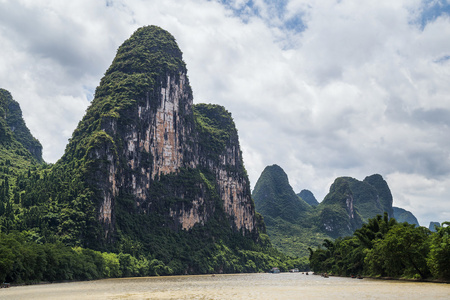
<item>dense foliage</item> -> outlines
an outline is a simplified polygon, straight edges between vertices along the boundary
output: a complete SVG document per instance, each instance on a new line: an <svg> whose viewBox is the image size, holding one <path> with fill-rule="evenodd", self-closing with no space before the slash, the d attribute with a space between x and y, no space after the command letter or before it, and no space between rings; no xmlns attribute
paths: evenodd
<svg viewBox="0 0 450 300"><path fill-rule="evenodd" d="M202 149L200 149L201 152L206 154L207 158L212 159L213 161L217 160L219 156L230 144L232 137L237 137L237 131L230 113L222 106L211 104L197 104L193 106L193 110L196 127L199 137L199 144Z"/></svg>
<svg viewBox="0 0 450 300"><path fill-rule="evenodd" d="M377 195L376 200L380 205L382 209L380 214L384 214L384 212L387 212L389 217L393 217L393 207L392 209L393 201L393 197L387 183L380 174L375 174L366 177L363 182L368 184L375 188ZM371 218L376 216L375 211L369 211L369 214L363 214L365 219Z"/></svg>
<svg viewBox="0 0 450 300"><path fill-rule="evenodd" d="M307 203L312 206L317 206L319 203L312 192L308 190L304 189L299 193L297 195L301 198Z"/></svg>
<svg viewBox="0 0 450 300"><path fill-rule="evenodd" d="M1 153L0 160L4 161L5 157L9 151L10 158L15 158L23 159L23 158L37 162L43 162L42 155L42 147L39 141L33 137L26 125L22 117L22 112L18 103L13 99L11 94L6 90L0 88L0 145ZM11 157L11 155L15 155L15 157Z"/></svg>
<svg viewBox="0 0 450 300"><path fill-rule="evenodd" d="M387 213L390 218L394 213L392 206L392 195L386 181L378 174L368 176L362 181L349 177L338 177L331 186L329 192L321 203L318 203L313 194L307 190L302 190L300 194L295 195L292 188L289 184L287 176L279 166L273 165L265 168L257 182L252 195L255 201L257 211L262 214L266 222L267 231L274 245L282 252L291 255L303 256L308 255L308 247L316 247L322 244L325 239L333 239L352 235L355 230L360 228L363 223L379 214ZM414 215L408 214L409 218L401 221L413 222Z"/></svg>
<svg viewBox="0 0 450 300"><path fill-rule="evenodd" d="M434 233L425 228L406 223L399 223L393 218L389 219L386 213L384 217L380 215L370 220L355 232L353 236L339 238L334 241L325 240L323 246L315 250L310 250L310 265L312 270L321 273L325 272L343 276L357 275L403 278L418 278L423 279L430 278L450 280L450 229L448 221Z"/></svg>
<svg viewBox="0 0 450 300"><path fill-rule="evenodd" d="M292 256L304 257L308 255L308 247L315 247L320 245L327 236L318 229L317 222L314 218L315 208L306 203L303 199L296 195L289 183L287 175L279 165L273 165L265 168L257 182L253 191L252 196L255 202L256 210L263 215L265 221L268 234L273 244L282 252Z"/></svg>
<svg viewBox="0 0 450 300"><path fill-rule="evenodd" d="M152 275L251 272L266 271L275 266L283 270L296 267L302 269L308 268L306 259L292 259L274 249L264 231L263 217L256 215L259 231L246 232L236 230L231 216L224 211L214 168L219 165L226 169L227 175L238 179L250 201L250 189L239 146L237 132L230 113L220 106L207 104L192 105L192 93L187 81L184 85L180 78L186 71L182 55L172 35L156 26L149 26L137 30L118 50L116 57L96 90L95 97L71 138L62 158L54 165L40 164L15 137L8 122L0 118L3 144L11 158L1 161L0 232L3 242L0 263L4 280L18 282ZM183 156L186 161L172 173L152 173L153 156L147 148L127 151L129 135L144 136L155 121L152 117L164 102L161 91L168 89L168 79L174 79L176 87L184 86L181 100L173 119L182 120L172 126L183 126L176 134L185 134ZM197 199L205 200L198 209L200 214L208 215L203 221L186 231L172 214L189 212ZM143 169L146 173L145 197L137 198L133 181ZM109 213L100 214L106 198L110 200ZM13 154L23 156L20 164L13 165ZM109 181L117 179L119 188L113 190ZM132 169L130 161L139 161L139 169ZM232 163L218 158L231 156ZM146 113L141 116L143 107Z"/></svg>
<svg viewBox="0 0 450 300"><path fill-rule="evenodd" d="M285 220L296 223L303 223L308 215L312 208L302 199L297 196L290 185L286 174L280 166L276 165L272 165L265 168L260 177L256 183L252 194L258 211L264 216L266 220L269 218L275 219L279 217Z"/></svg>
<svg viewBox="0 0 450 300"><path fill-rule="evenodd" d="M155 257L141 255L137 256L126 253L114 253L102 252L76 247L70 247L60 242L50 243L43 243L35 233L27 231L21 233L15 232L8 234L0 233L0 282L23 283L33 283L45 281L84 280L107 278L180 274L180 267L176 262L172 262L168 265ZM277 265L283 271L293 268L305 268L306 261L290 259L276 252L265 253L260 251L240 250L236 251L220 242L215 244L200 255L208 255L208 260L202 259L198 253L194 252L185 254L193 256L189 259L203 260L203 273L213 273L217 270L229 273L240 272L264 272Z"/></svg>
<svg viewBox="0 0 450 300"><path fill-rule="evenodd" d="M317 206L318 221L323 231L328 235L333 238L349 235L362 225L362 217L359 213L359 211L355 204L353 191L351 188L351 184L346 177L341 177L336 179L330 188L329 192L321 203Z"/></svg>
<svg viewBox="0 0 450 300"><path fill-rule="evenodd" d="M148 216L137 214L131 215L127 212L130 208L124 199L118 203L118 212L119 242L109 251L94 251L79 243L78 234L88 234L90 225L84 221L92 214L87 208L92 207L86 195L77 196L72 207L44 198L53 193L57 198L63 193L71 194L70 190L54 191L60 179L52 171L56 166L43 166L19 175L18 186L11 184L10 200L6 209L0 213L4 221L2 228L0 256L0 274L4 274L4 280L14 283L79 279L80 280L110 277L185 274L252 272L264 272L275 266L285 271L292 268L308 269L308 262L304 259L292 259L275 250L265 234L260 234L258 243L231 230L226 219L220 211L204 226L196 226L190 231L177 231L159 226L161 216L154 214ZM161 178L161 182L168 180L175 185L193 181L202 176L199 172L186 170L180 176ZM20 192L19 186L26 186L25 192ZM47 190L41 190L41 186L46 186ZM203 177L211 177L205 173ZM168 206L172 200L168 199Z"/></svg>

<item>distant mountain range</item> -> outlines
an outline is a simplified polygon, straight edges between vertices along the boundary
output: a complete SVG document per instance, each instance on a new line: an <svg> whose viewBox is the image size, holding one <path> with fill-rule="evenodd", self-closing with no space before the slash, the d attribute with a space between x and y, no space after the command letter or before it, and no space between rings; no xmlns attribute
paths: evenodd
<svg viewBox="0 0 450 300"><path fill-rule="evenodd" d="M403 209L392 206L393 200L391 192L386 182L381 175L375 174L367 177L362 181L349 177L338 177L331 186L329 192L320 204L316 199L311 191L303 190L296 195L289 183L288 177L282 168L276 164L265 168L257 182L252 193L257 212L261 213L265 220L267 231L274 245L284 252L291 255L303 256L308 254L308 247L314 247L321 244L325 238L335 238L352 235L354 231L370 218L387 213L389 217L394 217L400 222L406 222L418 225L417 219L409 212Z"/></svg>
<svg viewBox="0 0 450 300"><path fill-rule="evenodd" d="M393 207L394 214L394 218L399 222L406 222L412 224L416 224L414 225L419 226L419 223L417 219L411 212L401 208L395 207Z"/></svg>

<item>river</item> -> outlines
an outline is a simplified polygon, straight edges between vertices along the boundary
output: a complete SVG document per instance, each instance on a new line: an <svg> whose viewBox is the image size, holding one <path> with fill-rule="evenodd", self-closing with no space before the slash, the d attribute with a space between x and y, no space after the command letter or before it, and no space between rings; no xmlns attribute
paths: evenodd
<svg viewBox="0 0 450 300"><path fill-rule="evenodd" d="M324 278L320 276L306 275L299 273L292 273L268 274L251 274L180 276L133 278L109 279L92 281L48 284L13 287L5 289L0 289L0 299L80 299L84 300L91 299L324 299L433 299L450 299L450 284L446 284L380 280L343 278L337 277Z"/></svg>

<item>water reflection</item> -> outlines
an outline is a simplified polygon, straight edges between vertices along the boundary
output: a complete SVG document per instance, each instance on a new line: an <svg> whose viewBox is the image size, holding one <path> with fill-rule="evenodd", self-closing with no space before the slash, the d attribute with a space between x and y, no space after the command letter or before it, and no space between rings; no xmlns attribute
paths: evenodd
<svg viewBox="0 0 450 300"><path fill-rule="evenodd" d="M84 282L65 283L16 287L0 290L0 299L317 299L322 298L337 299L450 299L450 284L421 283L373 280L367 279L362 280L336 277L325 278L318 276L307 276L300 273L282 273L280 274L254 274L182 276L135 278L113 279Z"/></svg>

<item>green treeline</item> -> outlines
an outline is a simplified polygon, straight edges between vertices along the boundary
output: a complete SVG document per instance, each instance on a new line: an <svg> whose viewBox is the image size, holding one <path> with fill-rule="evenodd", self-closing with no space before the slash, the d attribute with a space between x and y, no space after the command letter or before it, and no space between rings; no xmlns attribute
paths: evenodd
<svg viewBox="0 0 450 300"><path fill-rule="evenodd" d="M41 243L38 236L34 232L24 231L25 232L0 233L0 282L21 283L27 283L48 282L70 280L90 280L104 278L151 276L181 274L182 267L177 268L176 264L167 265L162 261L151 256L142 255L138 257L125 253L110 253L96 251L79 247L69 247L60 242L50 243ZM219 242L215 244L211 255L207 260L198 253L194 253L191 259L201 261L210 274L219 269L225 273L248 272L264 272L274 266L278 266L283 272L293 268L307 268L307 261L300 259L291 259L275 251L268 253L245 250L235 250Z"/></svg>
<svg viewBox="0 0 450 300"><path fill-rule="evenodd" d="M69 247L60 242L42 244L32 239L36 237L30 232L6 234L0 232L0 282L29 283L45 281L82 280L88 280L104 278L171 274L173 272L159 260L142 257L137 258L128 254L118 253L120 254L102 252L76 247Z"/></svg>
<svg viewBox="0 0 450 300"><path fill-rule="evenodd" d="M323 246L315 250L310 250L310 268L319 274L324 272L342 276L359 275L379 277L386 277L420 279L437 279L450 280L450 226L450 222L444 222L442 227L437 228L437 232L432 232L424 227L419 227L406 223L398 223L394 218L390 219L385 213L384 217L379 215L366 223L351 236L337 239L333 242L329 240L324 241Z"/></svg>

